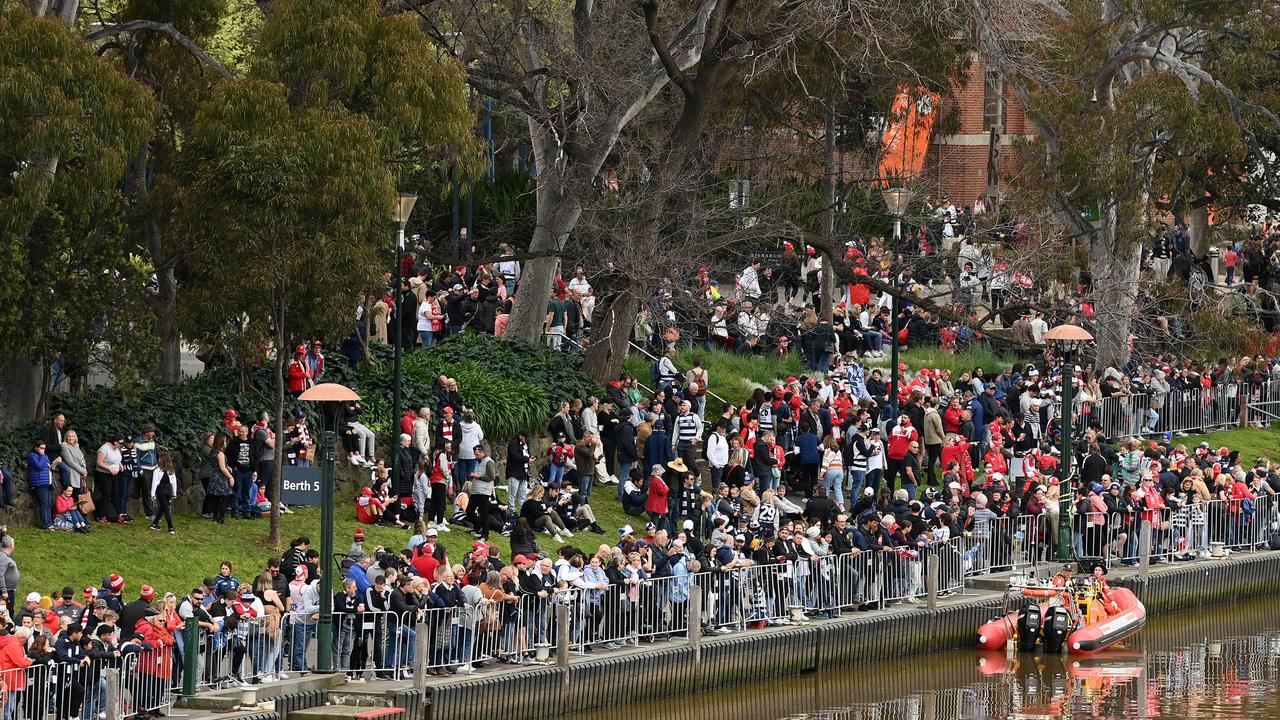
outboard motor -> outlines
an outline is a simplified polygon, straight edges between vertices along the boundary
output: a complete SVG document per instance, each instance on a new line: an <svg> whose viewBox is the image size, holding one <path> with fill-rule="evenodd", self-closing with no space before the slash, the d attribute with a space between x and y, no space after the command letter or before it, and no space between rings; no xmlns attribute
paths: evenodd
<svg viewBox="0 0 1280 720"><path fill-rule="evenodd" d="M1071 629L1071 620L1067 609L1063 607L1054 607L1049 610L1043 626L1043 641L1048 652L1058 653L1062 651Z"/></svg>
<svg viewBox="0 0 1280 720"><path fill-rule="evenodd" d="M1019 649L1025 651L1034 651L1036 644L1040 637L1042 619L1040 606L1033 603L1019 611L1016 625Z"/></svg>

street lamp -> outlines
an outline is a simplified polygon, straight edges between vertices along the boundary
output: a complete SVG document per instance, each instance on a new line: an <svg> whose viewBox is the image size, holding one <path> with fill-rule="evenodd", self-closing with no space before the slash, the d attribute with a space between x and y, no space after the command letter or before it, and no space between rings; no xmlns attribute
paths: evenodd
<svg viewBox="0 0 1280 720"><path fill-rule="evenodd" d="M351 389L335 383L324 383L309 388L298 397L301 401L317 403L321 410L321 434L319 443L321 478L321 512L320 567L319 616L317 630L317 672L332 672L332 602L334 594L333 573L330 565L333 561L335 463L336 426L340 403L359 401L360 397Z"/></svg>
<svg viewBox="0 0 1280 720"><path fill-rule="evenodd" d="M393 482L398 482L399 446L398 440L401 414L403 331L405 319L400 315L403 311L402 289L403 275L403 257L405 246L405 228L418 196L413 193L399 193L394 210L394 220L397 225L397 243L395 257L395 267L396 279L393 294L395 306L395 334L391 436L390 443L392 464L391 477ZM366 458L372 463L373 458Z"/></svg>
<svg viewBox="0 0 1280 720"><path fill-rule="evenodd" d="M1072 451L1073 375L1074 356L1084 345L1093 340L1093 335L1078 326L1065 324L1056 326L1045 333L1044 338L1062 357L1061 423L1062 427L1060 501L1058 549L1059 561L1070 560L1072 531L1071 512L1073 505L1071 477Z"/></svg>
<svg viewBox="0 0 1280 720"><path fill-rule="evenodd" d="M899 374L899 327L900 301L896 294L891 296L891 390L889 399L890 405L889 420L893 421L898 414ZM886 188L881 192L889 213L894 219L893 252L897 253L897 247L901 239L902 231L902 219L906 212L909 199L909 190L905 188ZM896 275L890 278L890 283L896 285Z"/></svg>

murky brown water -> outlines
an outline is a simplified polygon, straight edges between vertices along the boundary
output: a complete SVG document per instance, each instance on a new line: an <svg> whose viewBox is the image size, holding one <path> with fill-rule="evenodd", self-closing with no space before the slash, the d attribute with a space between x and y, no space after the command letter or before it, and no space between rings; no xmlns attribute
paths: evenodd
<svg viewBox="0 0 1280 720"><path fill-rule="evenodd" d="M1110 650L1092 659L1037 655L1018 656L962 650L846 668L818 674L780 679L762 678L750 684L628 707L621 716L617 709L573 716L573 720L617 720L622 717L668 720L980 720L991 718L1162 719L1224 718L1234 720L1272 720L1280 717L1280 615L1273 600L1184 611L1153 620L1128 646Z"/></svg>

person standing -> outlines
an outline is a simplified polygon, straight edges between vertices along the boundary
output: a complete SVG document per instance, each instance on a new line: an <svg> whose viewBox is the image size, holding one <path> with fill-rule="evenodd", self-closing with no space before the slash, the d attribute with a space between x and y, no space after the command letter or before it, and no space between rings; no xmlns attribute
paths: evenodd
<svg viewBox="0 0 1280 720"><path fill-rule="evenodd" d="M226 524L225 516L227 509L231 505L235 490L236 478L231 466L227 461L227 448L228 444L226 436L220 433L215 436L210 452L213 470L208 487L208 495L213 499L210 505L213 519L220 524Z"/></svg>
<svg viewBox="0 0 1280 720"><path fill-rule="evenodd" d="M41 529L53 530L52 501L52 470L62 463L60 456L51 461L46 453L47 445L44 440L37 440L32 451L27 458L27 475L28 483L37 507L37 516Z"/></svg>
<svg viewBox="0 0 1280 720"><path fill-rule="evenodd" d="M938 398L929 396L925 401L923 440L926 452L926 461L925 474L929 485L936 486L935 464L940 462L942 449L945 438L941 413L938 408Z"/></svg>
<svg viewBox="0 0 1280 720"><path fill-rule="evenodd" d="M494 489L500 475L495 462L487 456L485 446L477 444L472 447L472 453L474 460L472 464L473 469L468 475L471 489L467 514L473 518L474 530L472 535L487 542L491 526L490 514L496 509L493 503Z"/></svg>
<svg viewBox="0 0 1280 720"><path fill-rule="evenodd" d="M117 435L112 437L99 448L95 463L95 482L99 497L96 503L96 516L100 522L114 522L117 518L114 505L116 494L117 477L121 472L122 457L120 450L123 444L123 436Z"/></svg>
<svg viewBox="0 0 1280 720"><path fill-rule="evenodd" d="M15 608L16 596L20 581L20 572L17 562L12 557L15 547L15 541L13 536L8 534L6 527L0 525L0 598L4 598L8 608Z"/></svg>
<svg viewBox="0 0 1280 720"><path fill-rule="evenodd" d="M149 483L159 465L158 460L157 432L154 423L148 423L143 426L141 434L133 442L138 455L139 478L142 483ZM141 493L145 510L148 515L154 514L154 506L148 494Z"/></svg>
<svg viewBox="0 0 1280 720"><path fill-rule="evenodd" d="M289 393L298 396L314 384L306 359L306 348L302 344L295 347L294 356L287 369L287 381Z"/></svg>
<svg viewBox="0 0 1280 720"><path fill-rule="evenodd" d="M706 457L709 469L711 486L713 492L718 489L724 478L724 473L729 461L729 448L726 436L728 428L722 420L716 423L712 433L708 436L706 444Z"/></svg>
<svg viewBox="0 0 1280 720"><path fill-rule="evenodd" d="M890 430L887 453L887 463L885 473L885 483L888 488L894 489L896 478L903 468L903 461L909 450L911 443L918 441L919 434L912 424L909 416L906 412L902 412L899 417L899 422Z"/></svg>
<svg viewBox="0 0 1280 720"><path fill-rule="evenodd" d="M150 488L149 495L151 502L155 509L151 524L150 529L160 531L159 523L161 518L165 519L170 535L176 535L171 506L172 500L177 494L177 477L171 455L163 452L159 457L157 467L153 469L150 478Z"/></svg>
<svg viewBox="0 0 1280 720"><path fill-rule="evenodd" d="M78 434L74 431L67 431L64 436L64 440L60 449L60 456L63 463L59 466L59 470L66 470L62 473L64 485L73 487L78 495L86 486L88 471L84 454L78 443Z"/></svg>
<svg viewBox="0 0 1280 720"><path fill-rule="evenodd" d="M232 470L234 481L232 488L234 492L231 507L231 515L233 519L240 517L248 520L253 500L250 487L253 482L253 455L248 426L242 424L237 427L236 436L228 442L226 449L226 459Z"/></svg>
<svg viewBox="0 0 1280 720"><path fill-rule="evenodd" d="M506 474L508 485L508 504L513 510L522 506L528 492L530 480L530 470L532 457L528 442L527 432L521 431L508 443L506 458Z"/></svg>
<svg viewBox="0 0 1280 720"><path fill-rule="evenodd" d="M464 411L457 427L459 434L454 443L458 450L457 457L457 474L463 481L471 475L479 459L474 453L474 448L482 444L485 438L483 427L476 421L471 411Z"/></svg>
<svg viewBox="0 0 1280 720"><path fill-rule="evenodd" d="M692 406L691 401L685 400L680 403L680 414L675 418L674 427L677 456L684 460L685 465L696 472L698 452L702 443L702 420L692 412Z"/></svg>
<svg viewBox="0 0 1280 720"><path fill-rule="evenodd" d="M271 487L274 477L274 450L276 443L275 433L271 429L271 418L269 412L264 410L260 415L258 422L253 426L251 440L252 453L257 482L269 503L271 498ZM261 515L256 510L249 515L255 519ZM250 497L250 506L256 505L256 497Z"/></svg>
<svg viewBox="0 0 1280 720"><path fill-rule="evenodd" d="M118 514L118 521L123 524L132 522L133 518L128 512L128 503L138 477L139 470L137 450L133 436L125 436L121 450L121 471L117 477L115 504L115 509Z"/></svg>
<svg viewBox="0 0 1280 720"><path fill-rule="evenodd" d="M54 456L60 456L62 447L67 437L65 413L55 413L51 419L51 422L42 429L38 437L46 443L47 451ZM71 468L65 464L58 467L61 482L65 485L69 483L69 475Z"/></svg>

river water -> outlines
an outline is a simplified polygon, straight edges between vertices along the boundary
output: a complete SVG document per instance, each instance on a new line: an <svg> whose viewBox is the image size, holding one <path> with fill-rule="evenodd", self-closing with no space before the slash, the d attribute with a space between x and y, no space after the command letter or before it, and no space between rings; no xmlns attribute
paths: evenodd
<svg viewBox="0 0 1280 720"><path fill-rule="evenodd" d="M573 720L616 720L629 717L657 720L959 720L1067 718L1096 720L1128 718L1270 720L1280 717L1280 615L1273 599L1178 612L1154 619L1124 647L1113 648L1091 659L1043 655L1015 655L959 650L781 679L762 678L747 684L628 707L620 714L618 708L573 716Z"/></svg>

